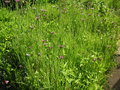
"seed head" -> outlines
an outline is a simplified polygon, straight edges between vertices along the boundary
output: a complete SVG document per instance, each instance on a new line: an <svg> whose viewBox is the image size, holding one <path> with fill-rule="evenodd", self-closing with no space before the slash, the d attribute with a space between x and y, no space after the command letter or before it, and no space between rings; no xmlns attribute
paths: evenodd
<svg viewBox="0 0 120 90"><path fill-rule="evenodd" d="M55 34L55 32L50 32L50 34Z"/></svg>
<svg viewBox="0 0 120 90"><path fill-rule="evenodd" d="M1 83L5 84L9 84L10 81L6 80Z"/></svg>
<svg viewBox="0 0 120 90"><path fill-rule="evenodd" d="M33 29L35 27L31 25L30 28L31 29Z"/></svg>
<svg viewBox="0 0 120 90"><path fill-rule="evenodd" d="M22 68L24 66L20 65L19 64L19 68Z"/></svg>
<svg viewBox="0 0 120 90"><path fill-rule="evenodd" d="M15 0L16 2L20 2L20 0Z"/></svg>
<svg viewBox="0 0 120 90"><path fill-rule="evenodd" d="M94 58L93 61L96 61L97 59L98 58Z"/></svg>
<svg viewBox="0 0 120 90"><path fill-rule="evenodd" d="M4 2L6 3L10 3L10 0L5 0Z"/></svg>
<svg viewBox="0 0 120 90"><path fill-rule="evenodd" d="M42 42L46 42L46 40L42 40Z"/></svg>
<svg viewBox="0 0 120 90"><path fill-rule="evenodd" d="M47 12L47 10L43 9L40 10L43 12Z"/></svg>
<svg viewBox="0 0 120 90"><path fill-rule="evenodd" d="M26 56L29 56L27 57L31 56L31 55L27 53Z"/></svg>
<svg viewBox="0 0 120 90"><path fill-rule="evenodd" d="M61 45L58 47L62 48L65 46Z"/></svg>
<svg viewBox="0 0 120 90"><path fill-rule="evenodd" d="M38 16L36 16L36 20L39 20L41 18Z"/></svg>
<svg viewBox="0 0 120 90"><path fill-rule="evenodd" d="M38 56L42 55L40 54L42 53L38 53Z"/></svg>
<svg viewBox="0 0 120 90"><path fill-rule="evenodd" d="M47 43L43 43L44 47L45 46L49 45Z"/></svg>
<svg viewBox="0 0 120 90"><path fill-rule="evenodd" d="M49 47L51 49L54 47Z"/></svg>
<svg viewBox="0 0 120 90"><path fill-rule="evenodd" d="M58 57L61 59L62 59L65 57L63 56Z"/></svg>

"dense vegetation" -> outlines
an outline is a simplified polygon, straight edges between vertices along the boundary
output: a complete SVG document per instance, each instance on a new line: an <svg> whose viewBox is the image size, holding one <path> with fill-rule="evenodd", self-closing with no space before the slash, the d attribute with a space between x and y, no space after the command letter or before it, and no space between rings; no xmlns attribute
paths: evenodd
<svg viewBox="0 0 120 90"><path fill-rule="evenodd" d="M12 90L50 90L103 90L106 83L107 76L107 71L112 68L115 64L114 59L115 59L114 54L117 48L116 44L119 33L120 13L120 5L119 7L120 1L118 0L110 0L106 1L102 0L36 0L34 5L28 4L32 2L28 0L27 4L20 4L24 7L21 8L17 7L17 2L15 3L16 7L10 7L2 6L0 9L0 90L7 90L5 89Z"/></svg>

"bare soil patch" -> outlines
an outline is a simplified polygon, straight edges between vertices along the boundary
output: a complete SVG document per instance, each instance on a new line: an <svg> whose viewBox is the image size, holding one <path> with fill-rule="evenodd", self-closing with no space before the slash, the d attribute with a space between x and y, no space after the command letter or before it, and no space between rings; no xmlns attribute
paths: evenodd
<svg viewBox="0 0 120 90"><path fill-rule="evenodd" d="M110 75L108 79L108 86L107 90L120 90L120 41L118 44L118 50L116 54L117 58L116 56L117 67L116 67L112 70L110 71Z"/></svg>

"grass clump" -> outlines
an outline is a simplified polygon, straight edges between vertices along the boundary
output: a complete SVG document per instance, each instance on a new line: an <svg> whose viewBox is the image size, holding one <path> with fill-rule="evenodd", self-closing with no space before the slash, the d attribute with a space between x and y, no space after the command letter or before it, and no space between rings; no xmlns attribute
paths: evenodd
<svg viewBox="0 0 120 90"><path fill-rule="evenodd" d="M4 72L0 72L3 78L1 81L1 85L4 84L4 88L12 88L20 90L27 90L25 89L34 90L43 90L41 89L50 90L68 90L66 89L73 90L103 90L103 87L106 81L106 74L107 70L114 66L114 58L113 54L116 52L116 48L117 37L119 33L118 28L119 17L114 14L115 13L102 2L91 2L91 6L89 7L84 3L72 0L68 0L66 1L58 1L58 3L54 4L47 3L39 5L39 4L35 5L32 7L25 8L15 11L10 11L2 9L1 8L0 13L5 14L0 16L1 33L0 40L1 38L0 46L2 49L0 55L0 60L1 68L9 73ZM6 83L3 83L5 80L9 80L10 85L6 85ZM5 61L5 63L2 62ZM7 66L7 68L4 67Z"/></svg>

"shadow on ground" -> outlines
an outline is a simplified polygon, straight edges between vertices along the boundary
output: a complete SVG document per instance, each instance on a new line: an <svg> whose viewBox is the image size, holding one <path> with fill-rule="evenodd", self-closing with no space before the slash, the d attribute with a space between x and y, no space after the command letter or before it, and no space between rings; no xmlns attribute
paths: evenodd
<svg viewBox="0 0 120 90"><path fill-rule="evenodd" d="M116 84L111 88L114 90L120 90L120 78L117 82L118 83L114 83Z"/></svg>
<svg viewBox="0 0 120 90"><path fill-rule="evenodd" d="M118 54L116 60L116 61L118 65L116 65L118 66L111 71L111 75L108 80L108 87L110 87L105 90L120 90L120 56Z"/></svg>

